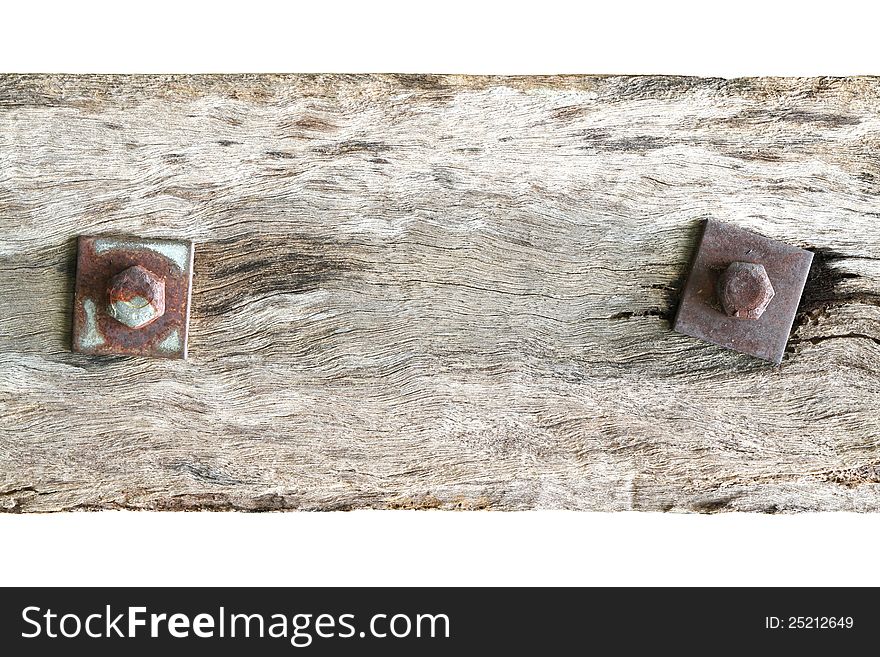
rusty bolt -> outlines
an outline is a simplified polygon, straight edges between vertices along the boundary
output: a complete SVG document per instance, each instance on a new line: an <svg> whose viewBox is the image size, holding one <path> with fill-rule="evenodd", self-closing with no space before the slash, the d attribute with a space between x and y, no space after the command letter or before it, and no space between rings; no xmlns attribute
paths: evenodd
<svg viewBox="0 0 880 657"><path fill-rule="evenodd" d="M759 319L775 295L774 290L764 267L760 264L743 262L733 262L725 270L719 278L719 297L723 308L728 316L746 319Z"/></svg>
<svg viewBox="0 0 880 657"><path fill-rule="evenodd" d="M165 281L140 265L136 265L122 271L111 279L109 285L109 314L118 321L131 328L139 328L145 326L163 315L165 311Z"/></svg>

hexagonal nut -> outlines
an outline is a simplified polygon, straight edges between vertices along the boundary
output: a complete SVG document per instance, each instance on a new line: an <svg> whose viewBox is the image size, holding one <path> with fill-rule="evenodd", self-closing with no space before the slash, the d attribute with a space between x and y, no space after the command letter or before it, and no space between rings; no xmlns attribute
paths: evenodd
<svg viewBox="0 0 880 657"><path fill-rule="evenodd" d="M719 299L724 310L728 316L745 319L759 319L775 295L772 285L764 267L760 264L743 262L733 262L726 269L719 278Z"/></svg>
<svg viewBox="0 0 880 657"><path fill-rule="evenodd" d="M108 289L109 297L109 315L129 328L139 328L147 325L163 315L165 311L165 285L164 280L142 266L136 265L124 270L111 278Z"/></svg>

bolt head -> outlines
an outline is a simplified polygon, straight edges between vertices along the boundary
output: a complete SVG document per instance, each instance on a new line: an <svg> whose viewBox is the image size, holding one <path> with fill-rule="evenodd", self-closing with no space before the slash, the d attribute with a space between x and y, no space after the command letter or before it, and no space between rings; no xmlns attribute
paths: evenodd
<svg viewBox="0 0 880 657"><path fill-rule="evenodd" d="M719 279L719 296L722 307L728 316L743 319L759 319L775 295L774 290L764 267L760 264L743 262L733 262L728 266Z"/></svg>
<svg viewBox="0 0 880 657"><path fill-rule="evenodd" d="M163 315L165 311L165 284L163 279L140 265L136 265L124 270L113 277L110 281L108 290L109 296L109 315L129 328L138 328L148 325Z"/></svg>

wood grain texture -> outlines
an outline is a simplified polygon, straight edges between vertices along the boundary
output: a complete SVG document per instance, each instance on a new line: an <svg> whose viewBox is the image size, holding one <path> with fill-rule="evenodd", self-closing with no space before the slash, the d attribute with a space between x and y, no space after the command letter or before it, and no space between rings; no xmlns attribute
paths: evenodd
<svg viewBox="0 0 880 657"><path fill-rule="evenodd" d="M730 80L670 77L254 76L12 76L0 78L0 508L11 512L110 508L251 510L388 508L727 511L880 511L880 78ZM189 361L80 356L69 352L75 240L80 233L192 238L197 242ZM710 216L813 250L817 254L785 359L780 368L671 332L670 323L701 220Z"/></svg>

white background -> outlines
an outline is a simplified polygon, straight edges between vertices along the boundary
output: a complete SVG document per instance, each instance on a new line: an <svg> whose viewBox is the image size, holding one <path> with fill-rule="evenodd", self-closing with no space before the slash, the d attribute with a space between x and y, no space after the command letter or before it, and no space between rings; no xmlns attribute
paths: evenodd
<svg viewBox="0 0 880 657"><path fill-rule="evenodd" d="M877 562L880 515L828 514L798 516L626 514L363 511L348 513L227 514L110 512L21 516L0 514L0 585L817 585L879 585ZM546 73L668 73L732 77L743 75L844 75L880 73L880 25L875 2L605 2L416 2L182 2L17 2L3 6L0 72L390 72L531 74ZM0 472L0 491L9 474Z"/></svg>

